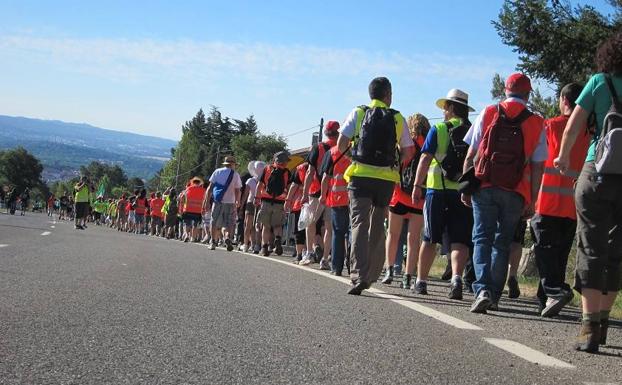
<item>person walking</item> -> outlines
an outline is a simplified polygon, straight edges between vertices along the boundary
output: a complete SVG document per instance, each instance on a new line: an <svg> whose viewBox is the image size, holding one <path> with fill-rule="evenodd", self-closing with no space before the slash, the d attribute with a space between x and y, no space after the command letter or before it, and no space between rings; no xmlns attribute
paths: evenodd
<svg viewBox="0 0 622 385"><path fill-rule="evenodd" d="M348 152L344 153L340 152L337 146L334 146L326 153L322 162L321 171L322 178L321 185L320 203L330 209L331 221L324 224L325 226L332 229L331 260L330 273L337 276L342 275L348 242L348 235L350 226L349 217L349 201L347 187L347 183L344 178L345 172L351 163Z"/></svg>
<svg viewBox="0 0 622 385"><path fill-rule="evenodd" d="M195 176L191 180L189 184L180 196L179 205L181 208L182 217L184 228L184 233L182 237L182 241L185 242L199 240L199 234L202 217L202 211L205 194L205 190L203 187L203 181L201 178Z"/></svg>
<svg viewBox="0 0 622 385"><path fill-rule="evenodd" d="M236 216L236 211L240 206L241 191L242 185L240 175L235 171L236 161L235 157L231 156L226 156L222 164L224 166L215 170L210 177L208 186L203 203L203 208L208 211L213 197L213 202L211 206L211 232L212 237L210 249L214 250L220 239L224 236L224 245L228 251L233 251L233 246L232 239Z"/></svg>
<svg viewBox="0 0 622 385"><path fill-rule="evenodd" d="M591 77L576 101L576 106L565 128L558 158L553 162L563 175L571 175L573 170L572 150L577 138L581 135L590 114L595 112L596 120L595 133L589 147L588 154L576 184L575 199L577 211L577 256L574 288L581 293L582 307L582 322L575 346L578 351L597 352L600 345L606 345L610 311L621 287L622 229L622 170L621 152L619 134L622 127L622 41L622 32L618 32L601 44L596 53L596 65L598 73ZM611 152L605 151L604 143L608 144Z"/></svg>
<svg viewBox="0 0 622 385"><path fill-rule="evenodd" d="M568 258L574 240L576 229L576 211L574 197L574 184L584 163L591 136L586 128L578 135L571 152L569 167L563 175L554 166L554 160L558 157L563 132L575 106L575 102L584 87L576 83L569 83L561 89L559 100L561 115L544 121L548 147L548 156L545 165L542 183L535 208L536 213L529 223L534 243L534 254L540 277L537 295L539 301L541 317L555 317L565 305L571 301L574 295L571 288L565 281Z"/></svg>
<svg viewBox="0 0 622 385"><path fill-rule="evenodd" d="M74 187L75 197L74 196L75 208L75 223L74 228L83 230L85 229L84 225L88 214L90 198L90 189L87 177L83 175L80 180Z"/></svg>
<svg viewBox="0 0 622 385"><path fill-rule="evenodd" d="M470 145L464 165L465 175L473 165L475 175L481 182L480 188L471 195L462 193L462 200L467 206L472 204L474 221L473 236L474 251L473 260L476 277L473 287L476 298L469 311L476 313L485 313L489 310L498 310L498 303L505 285L508 267L510 245L521 217L527 218L533 215L535 202L540 185L544 162L547 158L546 136L543 127L543 118L530 112L526 105L532 89L530 79L522 73L514 73L508 77L505 83L506 99L498 104L486 107L480 114L463 140ZM478 162L474 165L475 156Z"/></svg>
<svg viewBox="0 0 622 385"><path fill-rule="evenodd" d="M475 110L468 105L468 93L458 89L450 89L445 98L437 100L436 105L443 110L445 120L431 127L421 150L422 154L418 167L412 194L413 203L425 199L424 212L424 233L419 255L418 274L414 289L416 294L427 295L427 281L429 272L436 254L436 244L443 244L443 236L446 232L449 245L448 258L451 262L452 277L448 298L459 300L463 298L463 286L462 275L469 256L469 248L471 244L472 216L471 209L465 206L460 199L458 180L462 174L462 170L468 147L463 139L471 125L467 114Z"/></svg>
<svg viewBox="0 0 622 385"><path fill-rule="evenodd" d="M308 165L307 172L304 180L302 204L309 202L311 207L317 207L313 217L314 221L310 223L306 229L307 250L309 251L300 264L307 265L319 261L321 270L329 270L328 254L330 255L332 231L330 224L331 219L330 208L320 203L321 181L321 167L325 154L329 152L337 143L340 124L336 121L328 121L325 125L324 130L325 140L319 143L313 145L307 160ZM316 244L316 234L321 240L321 244Z"/></svg>
<svg viewBox="0 0 622 385"><path fill-rule="evenodd" d="M399 180L399 160L398 149L402 159L410 159L414 153L414 146L404 117L397 111L390 108L392 101L392 85L387 77L377 77L370 82L368 90L371 101L369 105L356 107L350 112L343 125L343 129L338 140L338 149L342 154L352 145L352 163L345 171L344 178L348 183L348 191L350 202L350 215L352 243L351 254L351 272L350 276L353 286L348 293L354 295L360 295L364 289L368 289L381 273L385 254L385 234L383 225L394 186Z"/></svg>
<svg viewBox="0 0 622 385"><path fill-rule="evenodd" d="M255 202L259 205L258 220L262 226L262 246L261 255L266 256L270 256L269 245L274 234L274 239L273 243L274 249L276 255L283 255L282 240L283 227L285 219L285 206L292 202L286 202L291 175L290 171L287 167L287 163L290 159L288 151L281 151L274 154L273 163L265 167L259 182Z"/></svg>

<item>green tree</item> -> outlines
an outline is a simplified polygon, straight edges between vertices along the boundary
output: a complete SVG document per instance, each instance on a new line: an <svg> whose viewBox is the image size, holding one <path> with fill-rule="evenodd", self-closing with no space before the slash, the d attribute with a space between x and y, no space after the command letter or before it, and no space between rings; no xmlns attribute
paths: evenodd
<svg viewBox="0 0 622 385"><path fill-rule="evenodd" d="M140 178L136 177L132 177L128 179L127 185L127 189L132 192L134 192L134 190L139 189L146 187L145 185L145 181L144 181Z"/></svg>
<svg viewBox="0 0 622 385"><path fill-rule="evenodd" d="M505 0L497 20L492 22L503 43L513 48L519 55L518 69L533 77L545 80L556 85L558 89L571 81L585 82L593 71L595 51L600 43L622 27L622 0L610 0L609 2L616 12L612 15L603 15L590 5L573 6L566 0Z"/></svg>
<svg viewBox="0 0 622 385"><path fill-rule="evenodd" d="M21 146L12 150L0 151L0 177L3 183L6 183L16 187L19 192L23 191L27 187L31 189L38 187L42 187L44 184L41 179L41 175L43 167L40 161Z"/></svg>
<svg viewBox="0 0 622 385"><path fill-rule="evenodd" d="M238 162L240 171L244 172L246 169L249 161L256 160L270 161L274 153L284 150L288 147L284 138L275 134L268 135L258 134L248 134L246 135L239 135L232 140L231 146L232 150L235 155Z"/></svg>

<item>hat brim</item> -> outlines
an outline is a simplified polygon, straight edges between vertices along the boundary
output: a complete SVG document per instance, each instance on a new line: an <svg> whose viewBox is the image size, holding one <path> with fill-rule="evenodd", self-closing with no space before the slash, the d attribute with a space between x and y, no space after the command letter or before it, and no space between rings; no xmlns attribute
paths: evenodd
<svg viewBox="0 0 622 385"><path fill-rule="evenodd" d="M468 105L468 104L455 100L445 98L441 98L436 101L436 105L441 109L444 109L445 103L448 101L464 105L468 108L469 112L475 112L475 109Z"/></svg>
<svg viewBox="0 0 622 385"><path fill-rule="evenodd" d="M237 163L235 162L223 162L222 165L237 165Z"/></svg>

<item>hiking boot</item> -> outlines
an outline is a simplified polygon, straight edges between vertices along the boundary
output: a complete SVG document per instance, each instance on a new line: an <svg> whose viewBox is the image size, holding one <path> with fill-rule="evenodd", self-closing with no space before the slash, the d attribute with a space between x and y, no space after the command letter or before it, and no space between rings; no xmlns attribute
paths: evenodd
<svg viewBox="0 0 622 385"><path fill-rule="evenodd" d="M520 290L517 278L514 276L510 276L508 279L507 283L508 289L508 298L512 299L519 298L520 294Z"/></svg>
<svg viewBox="0 0 622 385"><path fill-rule="evenodd" d="M565 306L573 299L574 295L571 291L567 291L562 298L548 298L546 302L545 306L540 315L543 317L553 317L558 315L564 306Z"/></svg>
<svg viewBox="0 0 622 385"><path fill-rule="evenodd" d="M270 255L270 250L269 252L268 244L265 244L262 246L261 255L266 257Z"/></svg>
<svg viewBox="0 0 622 385"><path fill-rule="evenodd" d="M582 321L581 328L575 344L575 349L579 351L583 351L591 353L595 353L598 352L599 346L601 339L601 324L598 322Z"/></svg>
<svg viewBox="0 0 622 385"><path fill-rule="evenodd" d="M427 282L425 281L417 281L414 286L413 290L415 294L423 295L427 295L428 294L427 287Z"/></svg>
<svg viewBox="0 0 622 385"><path fill-rule="evenodd" d="M482 290L472 305L470 309L471 313L476 313L485 314L492 303L491 297L489 292L485 290Z"/></svg>
<svg viewBox="0 0 622 385"><path fill-rule="evenodd" d="M449 299L458 300L462 300L463 298L463 284L461 280L457 280L451 284L450 289L448 296Z"/></svg>
<svg viewBox="0 0 622 385"><path fill-rule="evenodd" d="M602 345L607 345L607 341L606 343L607 338L609 323L609 319L602 319L600 325L600 339L599 344Z"/></svg>
<svg viewBox="0 0 622 385"><path fill-rule="evenodd" d="M370 285L364 282L358 282L360 283L356 283L348 292L348 294L353 295L359 295L363 292L362 291L367 289L371 286Z"/></svg>
<svg viewBox="0 0 622 385"><path fill-rule="evenodd" d="M404 274L402 278L402 280L400 284L400 287L404 289L409 289L411 286L412 276L409 274Z"/></svg>
<svg viewBox="0 0 622 385"><path fill-rule="evenodd" d="M322 258L319 263L320 265L319 269L322 270L330 270L330 265L327 259L323 258Z"/></svg>
<svg viewBox="0 0 622 385"><path fill-rule="evenodd" d="M226 250L230 252L231 251L233 250L233 245L230 239L226 238L228 239L225 239L225 242Z"/></svg>
<svg viewBox="0 0 622 385"><path fill-rule="evenodd" d="M499 302L497 301L492 301L490 305L489 305L487 310L494 311L499 311Z"/></svg>
<svg viewBox="0 0 622 385"><path fill-rule="evenodd" d="M400 264L395 264L393 267L393 273L394 277L401 276L402 274L402 265Z"/></svg>
<svg viewBox="0 0 622 385"><path fill-rule="evenodd" d="M315 262L318 263L323 257L323 248L319 245L315 245L313 249L314 259L315 257Z"/></svg>
<svg viewBox="0 0 622 385"><path fill-rule="evenodd" d="M277 256L279 256L283 254L283 251L281 237L275 237L274 246L274 251Z"/></svg>
<svg viewBox="0 0 622 385"><path fill-rule="evenodd" d="M391 284L393 280L393 266L389 266L386 271L385 277L382 279L381 283L386 284Z"/></svg>

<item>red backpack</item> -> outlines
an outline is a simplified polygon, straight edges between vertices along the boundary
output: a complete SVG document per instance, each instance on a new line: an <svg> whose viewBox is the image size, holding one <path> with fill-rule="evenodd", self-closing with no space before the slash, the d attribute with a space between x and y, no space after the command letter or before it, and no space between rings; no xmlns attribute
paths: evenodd
<svg viewBox="0 0 622 385"><path fill-rule="evenodd" d="M484 135L480 143L475 164L475 176L483 182L488 182L493 185L513 190L521 181L526 163L526 158L524 148L524 137L521 124L533 115L526 107L517 117L512 119L508 118L503 108L498 103L497 108L497 117L490 128Z"/></svg>

